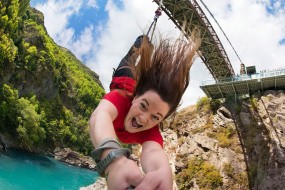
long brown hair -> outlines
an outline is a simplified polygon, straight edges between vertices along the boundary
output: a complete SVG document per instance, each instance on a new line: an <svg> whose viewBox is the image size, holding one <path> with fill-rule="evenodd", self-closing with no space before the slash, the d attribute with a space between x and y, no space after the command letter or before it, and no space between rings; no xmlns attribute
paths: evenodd
<svg viewBox="0 0 285 190"><path fill-rule="evenodd" d="M137 82L135 90L135 95L138 96L143 95L147 91L152 90L158 93L163 101L169 104L170 108L168 113L165 118L166 118L177 109L180 103L182 97L185 91L189 84L189 75L190 69L193 63L195 55L195 51L199 48L200 44L200 39L196 37L192 39L191 43L185 39L181 37L173 41L169 38L163 39L160 37L157 44L153 46L149 41L147 37L144 37L142 43L141 47L137 53L140 55L140 59L136 65L133 69L135 78Z"/></svg>

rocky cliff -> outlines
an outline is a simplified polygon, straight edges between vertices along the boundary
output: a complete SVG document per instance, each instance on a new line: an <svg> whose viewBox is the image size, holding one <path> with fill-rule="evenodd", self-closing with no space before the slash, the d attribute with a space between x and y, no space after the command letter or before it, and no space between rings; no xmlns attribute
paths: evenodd
<svg viewBox="0 0 285 190"><path fill-rule="evenodd" d="M284 91L266 91L263 95L259 94L255 94L251 98L240 101L227 101L219 104L215 104L206 98L202 98L196 105L183 109L165 122L165 130L163 133L165 140L165 145L173 172L175 178L174 189L252 189L256 190L271 189L284 189L285 185L285 98ZM104 189L104 180L100 179L97 183L83 189L93 190L100 189Z"/></svg>

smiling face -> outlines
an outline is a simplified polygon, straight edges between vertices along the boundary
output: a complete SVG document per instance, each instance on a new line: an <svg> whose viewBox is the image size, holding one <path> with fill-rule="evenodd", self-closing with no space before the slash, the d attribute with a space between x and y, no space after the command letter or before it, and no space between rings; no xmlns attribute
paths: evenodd
<svg viewBox="0 0 285 190"><path fill-rule="evenodd" d="M125 126L125 130L131 133L134 133L146 130L151 128L155 126L161 122L164 118L170 109L168 104L162 100L158 94L154 91L147 91L147 92L140 96L136 96L132 101L132 105L126 117L124 122Z"/></svg>

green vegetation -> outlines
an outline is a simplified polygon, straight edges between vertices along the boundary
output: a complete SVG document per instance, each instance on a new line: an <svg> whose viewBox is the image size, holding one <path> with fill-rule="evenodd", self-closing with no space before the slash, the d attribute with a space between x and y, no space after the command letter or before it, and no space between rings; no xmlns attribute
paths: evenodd
<svg viewBox="0 0 285 190"><path fill-rule="evenodd" d="M211 164L200 158L193 158L189 160L188 167L180 172L176 177L177 185L178 183L178 188L181 190L189 189L194 186L193 185L193 180L195 180L200 189L217 189L223 185L222 177L217 168L216 168Z"/></svg>
<svg viewBox="0 0 285 190"><path fill-rule="evenodd" d="M253 97L252 97L249 99L250 103L250 104L254 110L257 110L258 104L258 99Z"/></svg>
<svg viewBox="0 0 285 190"><path fill-rule="evenodd" d="M64 48L57 46L47 34L43 24L43 15L38 11L29 6L30 0L5 0L0 2L0 103L0 132L8 133L24 148L31 150L52 150L57 146L64 147L68 147L86 154L90 152L92 146L89 140L88 127L88 120L93 110L95 109L105 92L99 80L97 75L85 66L70 52Z"/></svg>
<svg viewBox="0 0 285 190"><path fill-rule="evenodd" d="M201 97L203 98L199 98L196 103L197 110L203 111L207 113L211 112L216 113L217 110L221 104L221 101L217 99L211 99L207 97Z"/></svg>
<svg viewBox="0 0 285 190"><path fill-rule="evenodd" d="M232 124L228 124L224 127L220 127L211 132L207 133L207 135L208 137L216 139L219 142L218 145L223 148L233 148L233 147L235 140L234 135L236 135L236 131L233 125Z"/></svg>
<svg viewBox="0 0 285 190"><path fill-rule="evenodd" d="M207 112L211 111L210 99L207 97L201 97L203 98L199 98L196 103L197 110L201 110L202 111Z"/></svg>

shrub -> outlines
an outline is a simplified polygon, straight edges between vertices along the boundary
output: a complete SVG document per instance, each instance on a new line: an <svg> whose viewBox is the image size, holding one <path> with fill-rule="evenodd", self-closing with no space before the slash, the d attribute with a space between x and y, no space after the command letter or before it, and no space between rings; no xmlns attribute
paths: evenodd
<svg viewBox="0 0 285 190"><path fill-rule="evenodd" d="M211 110L210 101L211 100L207 97L203 97L199 99L198 100L196 104L197 110L203 111L207 112Z"/></svg>
<svg viewBox="0 0 285 190"><path fill-rule="evenodd" d="M234 138L231 138L237 133L232 125L233 124L229 124L225 127L221 127L215 130L217 131L213 132L208 132L207 135L209 138L213 138L219 141L218 145L223 148L228 148L232 146L234 142Z"/></svg>
<svg viewBox="0 0 285 190"><path fill-rule="evenodd" d="M220 174L218 169L214 166L208 162L207 162L200 158L193 158L189 160L188 167L180 172L177 176L177 180L179 188L180 189L190 189L193 185L193 180L195 179L200 189L216 189L222 186L223 184L222 177Z"/></svg>

